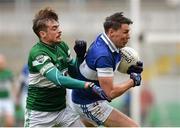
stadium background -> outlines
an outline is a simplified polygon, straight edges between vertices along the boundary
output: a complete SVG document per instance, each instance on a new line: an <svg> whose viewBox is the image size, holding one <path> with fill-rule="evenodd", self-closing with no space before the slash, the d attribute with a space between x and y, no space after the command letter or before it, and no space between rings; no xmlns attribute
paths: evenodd
<svg viewBox="0 0 180 128"><path fill-rule="evenodd" d="M148 86L148 89L151 93L153 97L153 102L145 122L142 126L180 126L180 102L180 79L179 81L180 73L180 0L140 0L140 31L138 37L138 46L140 55L144 63L143 82L141 89L142 89ZM60 19L60 24L63 32L62 35L63 40L69 42L71 50L75 39L82 39L87 40L88 44L94 39L99 32L103 31L103 27L102 24L105 17L117 11L123 11L125 15L130 16L130 0L0 0L0 52L6 56L9 63L9 66L15 73L18 76L23 66L27 62L28 51L37 39L32 30L32 20L36 11L43 7L48 6L53 7L59 15ZM111 104L117 108L122 109L125 94L112 102ZM120 77L123 77L122 74L117 73L115 81L119 82ZM72 49L73 57L75 52Z"/></svg>

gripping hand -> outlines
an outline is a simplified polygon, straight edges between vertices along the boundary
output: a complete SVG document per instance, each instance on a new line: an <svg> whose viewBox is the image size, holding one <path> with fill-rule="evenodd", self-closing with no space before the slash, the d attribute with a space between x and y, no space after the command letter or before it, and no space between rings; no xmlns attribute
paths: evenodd
<svg viewBox="0 0 180 128"><path fill-rule="evenodd" d="M134 87L137 86L139 86L141 83L141 75L136 73L132 73L131 72L130 77L134 82Z"/></svg>
<svg viewBox="0 0 180 128"><path fill-rule="evenodd" d="M108 97L103 90L103 89L93 83L91 83L87 86L89 86L89 88L91 88L93 92L94 92L98 95L104 100L108 100L106 101L111 102L111 99L109 98Z"/></svg>
<svg viewBox="0 0 180 128"><path fill-rule="evenodd" d="M140 74L143 70L143 62L141 61L139 61L135 64L137 65L132 65L128 68L127 73L130 74L132 73L136 73Z"/></svg>
<svg viewBox="0 0 180 128"><path fill-rule="evenodd" d="M84 58L86 52L87 42L83 40L76 40L75 43L74 48L75 54L76 52L77 57L82 58Z"/></svg>

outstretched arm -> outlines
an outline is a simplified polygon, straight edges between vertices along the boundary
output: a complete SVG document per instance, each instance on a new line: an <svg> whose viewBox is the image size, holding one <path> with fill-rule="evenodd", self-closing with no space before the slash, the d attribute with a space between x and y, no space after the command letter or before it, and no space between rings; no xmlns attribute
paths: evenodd
<svg viewBox="0 0 180 128"><path fill-rule="evenodd" d="M58 86L60 86L71 89L78 88L86 88L86 82L84 81L77 80L69 77L67 76L63 76L63 74L55 67L54 67L50 69L44 74L47 79L51 81Z"/></svg>
<svg viewBox="0 0 180 128"><path fill-rule="evenodd" d="M110 101L110 99L109 99L101 88L93 83L89 82L87 82L71 78L67 76L62 76L64 75L60 72L59 71L57 68L53 67L53 68L46 72L45 75L46 78L54 83L58 86L60 86L71 89L80 88L80 89L84 88L87 89L91 89L98 95L103 99Z"/></svg>

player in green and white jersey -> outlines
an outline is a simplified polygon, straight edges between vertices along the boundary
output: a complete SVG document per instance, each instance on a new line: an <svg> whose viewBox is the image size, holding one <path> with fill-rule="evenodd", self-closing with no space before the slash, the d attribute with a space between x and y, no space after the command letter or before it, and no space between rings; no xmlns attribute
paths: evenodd
<svg viewBox="0 0 180 128"><path fill-rule="evenodd" d="M0 124L0 127L4 126L7 127L12 127L14 124L14 111L15 113L14 106L13 97L15 93L14 93L13 89L15 89L14 78L13 74L11 70L7 68L7 64L5 56L0 54L0 121L4 120L4 125Z"/></svg>
<svg viewBox="0 0 180 128"><path fill-rule="evenodd" d="M80 127L85 126L81 122L78 115L72 110L66 102L66 88L72 89L81 88L91 89L96 92L96 94L100 95L106 99L106 95L105 95L101 88L98 87L92 83L78 80L66 76L68 69L73 67L76 65L76 61L71 57L69 48L65 42L61 40L61 36L62 32L59 27L58 16L51 8L46 8L39 11L35 16L33 23L33 30L40 40L34 45L30 51L28 60L29 74L29 82L27 102L26 106L25 121L25 127L51 127L55 126L70 127Z"/></svg>

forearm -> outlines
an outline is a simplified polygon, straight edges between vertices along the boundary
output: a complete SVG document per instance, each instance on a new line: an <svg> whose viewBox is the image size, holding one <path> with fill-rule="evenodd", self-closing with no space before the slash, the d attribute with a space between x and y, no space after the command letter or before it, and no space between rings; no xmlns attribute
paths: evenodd
<svg viewBox="0 0 180 128"><path fill-rule="evenodd" d="M130 79L123 83L119 84L113 84L113 77L100 77L98 78L99 82L99 83L101 87L102 88L109 99L113 99L119 96L120 96L129 89L134 86L134 81L131 79Z"/></svg>
<svg viewBox="0 0 180 128"><path fill-rule="evenodd" d="M114 85L113 89L111 90L110 95L111 99L113 99L117 97L122 95L123 94L132 87L133 87L134 83L132 79L129 80L121 84L118 84Z"/></svg>
<svg viewBox="0 0 180 128"><path fill-rule="evenodd" d="M60 86L71 89L80 88L85 88L85 81L82 81L78 80L65 76L62 75L57 68L54 68L49 71L45 73L45 77L49 80L51 81L58 86Z"/></svg>

